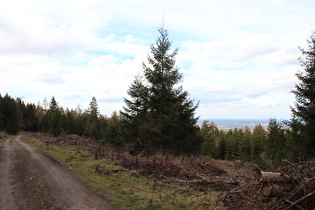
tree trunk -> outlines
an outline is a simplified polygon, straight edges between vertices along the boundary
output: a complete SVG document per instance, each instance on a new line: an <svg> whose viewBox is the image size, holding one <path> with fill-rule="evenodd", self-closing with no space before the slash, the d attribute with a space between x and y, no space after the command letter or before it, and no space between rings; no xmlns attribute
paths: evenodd
<svg viewBox="0 0 315 210"><path fill-rule="evenodd" d="M269 172L261 171L261 175L259 179L259 182L262 183L283 183L290 182L290 177L281 173L271 172Z"/></svg>

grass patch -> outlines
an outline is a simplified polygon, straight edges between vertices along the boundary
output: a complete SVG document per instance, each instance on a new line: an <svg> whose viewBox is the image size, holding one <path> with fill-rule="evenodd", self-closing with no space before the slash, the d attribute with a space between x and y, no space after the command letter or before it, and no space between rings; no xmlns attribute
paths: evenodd
<svg viewBox="0 0 315 210"><path fill-rule="evenodd" d="M138 177L131 173L114 169L122 169L122 167L114 162L107 159L95 160L91 153L89 148L76 146L64 146L44 145L41 141L24 136L23 135L22 140L38 147L50 155L63 164L67 166L80 175L82 181L88 185L99 195L107 199L115 206L120 209L224 209L222 203L216 201L217 197L220 192L215 191L209 188L205 187L190 186L182 183L168 183L164 180L151 176L142 176ZM102 168L103 173L97 173L96 168Z"/></svg>

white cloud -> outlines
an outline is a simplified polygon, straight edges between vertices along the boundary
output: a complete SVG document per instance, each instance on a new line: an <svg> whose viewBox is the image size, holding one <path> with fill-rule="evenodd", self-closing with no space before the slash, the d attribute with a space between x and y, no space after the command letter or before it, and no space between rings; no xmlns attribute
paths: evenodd
<svg viewBox="0 0 315 210"><path fill-rule="evenodd" d="M298 58L300 55L300 53L298 49L296 48L292 48L294 49L282 49L270 54L266 57L266 61L273 65L277 66L288 65L295 65L299 63Z"/></svg>
<svg viewBox="0 0 315 210"><path fill-rule="evenodd" d="M254 58L256 56L260 56L274 51L273 44L274 40L272 35L260 35L258 36L250 37L234 38L222 41L215 40L207 42L195 42L191 41L183 44L183 50L184 52L181 59L184 60L198 60L198 65L200 60L204 62L209 63L213 65L228 66L232 66L242 64L247 61Z"/></svg>
<svg viewBox="0 0 315 210"><path fill-rule="evenodd" d="M114 109L119 110L123 104L122 99L135 75L142 71L142 63L150 51L149 44L154 43L157 36L157 27L162 24L162 16L164 12L164 25L169 29L170 39L174 41L174 47L179 47L178 63L184 75L184 88L188 90L192 98L201 101L199 112L204 118L214 116L218 118L241 117L269 117L278 113L286 117L291 113L285 106L295 100L288 93L296 81L294 73L300 69L297 59L300 54L296 46L303 46L315 24L315 19L312 17L314 6L310 1L303 0L298 2L288 1L252 1L248 0L234 1L229 0L217 1L168 1L164 0L156 2L141 0L130 1L124 0L60 1L62 0L46 1L30 0L32 1L2 1L0 9L0 85L1 95L5 92L24 95L35 102L54 95L61 105L75 107L79 102L84 106L88 104L92 96L99 98L101 110L109 115Z"/></svg>
<svg viewBox="0 0 315 210"><path fill-rule="evenodd" d="M109 56L103 55L105 56L101 56L96 58L92 58L90 62L90 65L94 67L101 67L108 63L114 63L118 61L119 59L113 55L107 55Z"/></svg>

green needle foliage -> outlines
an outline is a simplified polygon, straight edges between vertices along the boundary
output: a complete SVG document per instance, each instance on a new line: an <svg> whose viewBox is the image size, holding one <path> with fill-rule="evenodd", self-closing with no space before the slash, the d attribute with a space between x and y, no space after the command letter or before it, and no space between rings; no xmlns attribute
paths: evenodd
<svg viewBox="0 0 315 210"><path fill-rule="evenodd" d="M291 123L291 126L294 137L293 140L293 147L303 148L302 151L297 151L300 158L304 158L307 159L315 157L315 88L315 33L311 35L310 40L307 40L309 49L307 50L300 48L300 50L302 53L303 57L300 58L301 65L305 69L296 74L300 82L300 83L296 85L294 90L291 92L295 94L296 100L295 107L291 108L293 115L293 119Z"/></svg>
<svg viewBox="0 0 315 210"><path fill-rule="evenodd" d="M129 88L128 93L131 99L124 99L126 105L122 114L124 116L123 129L127 143L131 143L135 152L145 151L151 153L161 150L165 152L178 153L193 153L198 151L201 141L197 134L199 130L195 126L198 118L193 117L199 104L194 105L193 101L188 98L188 92L183 90L182 86L177 84L182 81L183 76L179 71L178 67L175 66L176 62L177 49L171 52L172 43L169 39L167 30L163 27L159 28L159 35L155 45L151 45L151 55L148 56L148 64L143 63L144 78L138 75Z"/></svg>

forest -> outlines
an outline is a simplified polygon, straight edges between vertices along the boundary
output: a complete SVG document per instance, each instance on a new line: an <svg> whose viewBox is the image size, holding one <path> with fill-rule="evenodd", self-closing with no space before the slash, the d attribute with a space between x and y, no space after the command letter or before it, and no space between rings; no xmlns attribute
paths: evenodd
<svg viewBox="0 0 315 210"><path fill-rule="evenodd" d="M64 109L53 96L48 103L46 98L42 103L35 104L31 103L25 104L22 99L10 97L9 93L0 96L0 130L10 134L17 134L21 131L40 132L55 136L63 134L72 134L93 139L100 144L126 151L132 154L144 153L150 155L159 152L176 155L201 155L224 160L245 160L262 166L271 163L277 165L284 159L294 162L314 159L315 153L315 32L308 40L309 50L300 48L302 55L300 59L303 70L296 74L300 82L292 92L296 98L295 106L291 107L292 113L292 119L284 122L279 122L275 119L271 119L266 129L258 123L252 130L247 127L240 129L221 130L212 122L204 121L200 127L196 123L199 118L194 116L199 104L188 98L189 94L178 83L182 81L183 77L176 65L176 57L178 50L171 51L172 42L168 38L168 32L162 26L159 30L159 36L155 44L151 44L151 53L148 57L148 62L143 64L143 75L136 76L127 91L129 98L124 98L125 104L123 111L113 112L112 116L105 116L100 113L96 97L92 98L87 109L83 111L79 106L75 109Z"/></svg>

